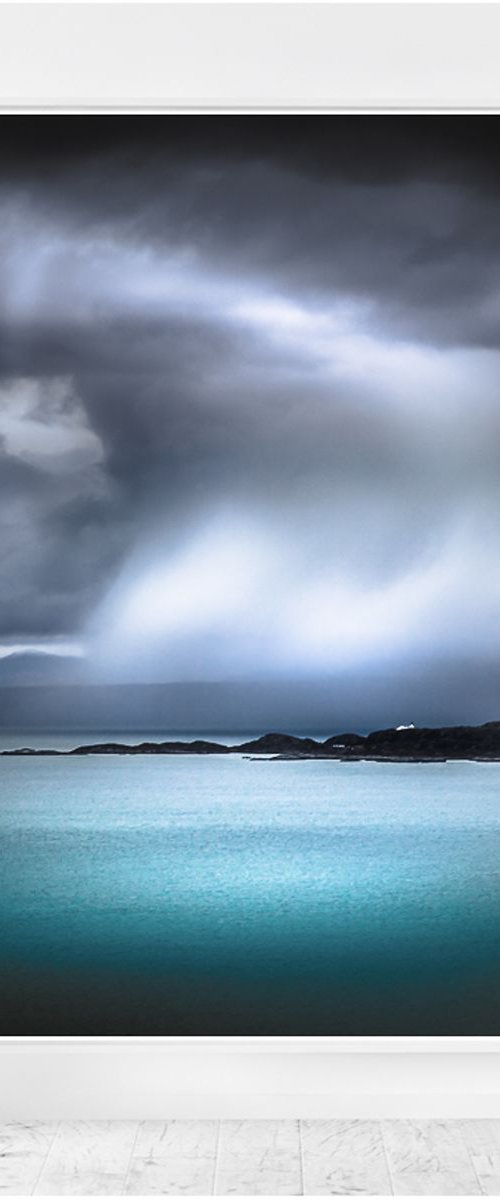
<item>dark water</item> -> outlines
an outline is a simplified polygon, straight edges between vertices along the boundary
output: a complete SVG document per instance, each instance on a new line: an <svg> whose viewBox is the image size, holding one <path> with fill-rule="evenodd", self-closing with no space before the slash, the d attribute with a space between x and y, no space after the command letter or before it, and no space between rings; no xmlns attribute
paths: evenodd
<svg viewBox="0 0 500 1200"><path fill-rule="evenodd" d="M0 759L0 958L1 974L0 1029L1 1034L218 1034L265 1035L500 1034L500 765L467 763L424 765L253 762L240 758L166 758Z"/></svg>

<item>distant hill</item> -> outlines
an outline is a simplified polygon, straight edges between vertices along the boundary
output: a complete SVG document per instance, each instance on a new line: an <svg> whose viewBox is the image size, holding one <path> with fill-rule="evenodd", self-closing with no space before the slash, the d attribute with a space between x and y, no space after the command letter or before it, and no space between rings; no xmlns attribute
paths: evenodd
<svg viewBox="0 0 500 1200"><path fill-rule="evenodd" d="M471 759L485 761L500 761L500 722L489 722L481 726L461 726L438 728L393 728L373 732L365 736L356 734L335 735L323 741L274 732L234 745L198 739L193 741L149 741L134 745L116 742L105 742L83 745L67 751L31 748L8 750L1 752L5 756L63 755L68 756L121 755L139 756L150 755L205 755L242 753L254 758L265 756L278 761L315 759L344 761L411 762L431 762L462 759Z"/></svg>
<svg viewBox="0 0 500 1200"><path fill-rule="evenodd" d="M49 654L39 651L15 652L0 658L0 686L34 686L41 687L79 683L82 673L82 660L77 657Z"/></svg>
<svg viewBox="0 0 500 1200"><path fill-rule="evenodd" d="M336 734L334 740L354 739L369 730L379 730L413 721L419 727L475 726L488 720L497 709L500 692L500 663L439 664L430 673L419 668L396 676L388 668L367 678L344 672L325 680L285 678L281 679L201 680L157 682L137 681L108 682L99 677L99 664L88 659L65 658L31 652L0 658L0 729L70 731L75 733L92 730L103 740L114 730L134 733L143 730L145 739L156 735L156 730L170 735L209 737L223 741L241 731L240 741L272 730L328 739L334 730L350 731Z"/></svg>

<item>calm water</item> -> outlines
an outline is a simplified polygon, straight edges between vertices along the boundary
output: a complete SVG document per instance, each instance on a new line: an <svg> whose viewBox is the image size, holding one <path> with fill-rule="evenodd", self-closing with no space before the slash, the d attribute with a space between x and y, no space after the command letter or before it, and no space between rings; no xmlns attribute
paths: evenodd
<svg viewBox="0 0 500 1200"><path fill-rule="evenodd" d="M4 759L0 761L0 825L2 876L0 894L1 1034L500 1034L500 764L397 765L251 761L235 758ZM93 736L71 735L68 743L97 739ZM21 741L41 745L45 739L33 734Z"/></svg>

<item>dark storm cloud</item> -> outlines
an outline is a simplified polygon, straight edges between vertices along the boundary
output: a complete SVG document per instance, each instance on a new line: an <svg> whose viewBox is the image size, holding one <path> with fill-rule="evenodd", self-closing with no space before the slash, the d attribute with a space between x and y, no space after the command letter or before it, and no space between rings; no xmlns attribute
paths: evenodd
<svg viewBox="0 0 500 1200"><path fill-rule="evenodd" d="M456 184L472 183L481 190L500 186L500 169L497 153L498 133L496 116L408 116L348 117L293 115L276 117L206 116L52 116L49 121L10 115L0 126L0 149L9 179L42 183L83 177L92 163L99 163L101 178L109 182L117 162L124 164L129 174L143 171L146 164L153 162L158 171L198 163L227 167L242 162L270 162L296 169L312 176L332 176L360 183L399 182L417 177L445 179Z"/></svg>
<svg viewBox="0 0 500 1200"><path fill-rule="evenodd" d="M46 217L53 214L87 230L117 231L140 244L170 241L196 248L205 258L235 273L271 271L276 285L328 292L332 288L393 300L392 321L406 316L415 329L422 320L427 336L460 337L489 342L495 335L495 316L472 311L496 286L495 261L499 248L497 212L500 184L496 147L496 118L226 118L53 118L38 133L32 120L5 118L0 143L6 174L18 199Z"/></svg>
<svg viewBox="0 0 500 1200"><path fill-rule="evenodd" d="M500 272L499 177L496 154L497 118L4 118L0 121L2 240L0 395L3 578L0 641L27 645L69 638L98 658L103 677L167 679L263 674L319 677L349 668L366 680L380 661L404 672L419 654L473 660L494 636L500 582L496 566L500 367L497 355Z"/></svg>

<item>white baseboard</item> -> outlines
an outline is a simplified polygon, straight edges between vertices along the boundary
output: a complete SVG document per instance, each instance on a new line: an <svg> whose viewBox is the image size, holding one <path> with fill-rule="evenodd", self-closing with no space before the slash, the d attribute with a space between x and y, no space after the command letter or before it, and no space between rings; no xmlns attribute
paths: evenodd
<svg viewBox="0 0 500 1200"><path fill-rule="evenodd" d="M331 1117L500 1117L500 1038L171 1038L43 1038L9 1039L0 1039L0 1120L71 1119L142 1119Z"/></svg>

